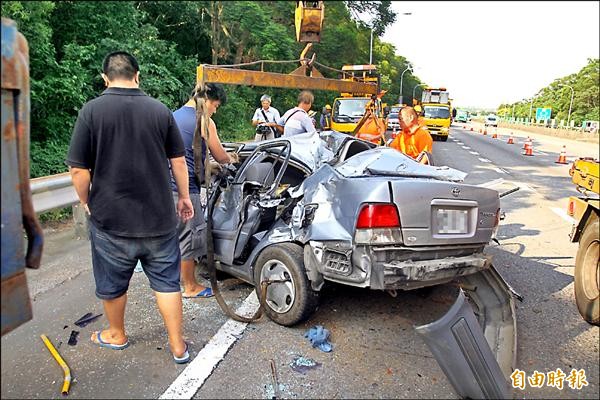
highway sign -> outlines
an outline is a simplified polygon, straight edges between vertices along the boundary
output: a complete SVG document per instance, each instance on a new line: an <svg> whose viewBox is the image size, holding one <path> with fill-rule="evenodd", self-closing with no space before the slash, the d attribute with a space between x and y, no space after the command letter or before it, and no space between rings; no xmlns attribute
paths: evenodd
<svg viewBox="0 0 600 400"><path fill-rule="evenodd" d="M536 120L540 121L541 120L546 120L546 121L551 119L551 108L537 108L536 111Z"/></svg>

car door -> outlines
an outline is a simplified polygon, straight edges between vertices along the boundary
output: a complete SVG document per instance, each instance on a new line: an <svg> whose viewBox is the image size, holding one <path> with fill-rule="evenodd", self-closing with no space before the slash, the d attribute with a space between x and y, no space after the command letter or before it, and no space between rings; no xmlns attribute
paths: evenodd
<svg viewBox="0 0 600 400"><path fill-rule="evenodd" d="M222 189L216 198L212 213L214 249L216 257L222 262L230 265L241 256L250 239L257 231L266 215L272 213L277 204L268 204L263 201L273 197L274 193L289 162L290 154L290 142L285 140L259 144L252 153L241 166L232 182Z"/></svg>

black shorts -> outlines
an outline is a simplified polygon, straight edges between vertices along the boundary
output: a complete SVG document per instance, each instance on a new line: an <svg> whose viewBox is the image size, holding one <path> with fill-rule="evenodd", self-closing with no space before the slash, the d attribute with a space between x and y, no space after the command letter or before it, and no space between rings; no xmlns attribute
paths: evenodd
<svg viewBox="0 0 600 400"><path fill-rule="evenodd" d="M99 229L90 221L89 225L93 270L96 286L96 296L101 299L108 300L120 297L127 292L130 280L139 259L151 286L154 291L164 293L180 291L180 263L181 259L177 233L175 229L171 234L155 237L135 238L112 235Z"/></svg>

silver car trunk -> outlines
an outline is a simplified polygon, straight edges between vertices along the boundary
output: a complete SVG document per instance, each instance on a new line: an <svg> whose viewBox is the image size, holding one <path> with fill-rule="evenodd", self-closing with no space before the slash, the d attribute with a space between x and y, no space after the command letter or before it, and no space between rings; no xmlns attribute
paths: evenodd
<svg viewBox="0 0 600 400"><path fill-rule="evenodd" d="M432 180L409 180L403 179L392 181L392 194L394 203L398 206L402 233L405 245L414 246L477 243L486 243L490 240L494 227L499 204L498 192L492 190L470 185Z"/></svg>
<svg viewBox="0 0 600 400"><path fill-rule="evenodd" d="M395 150L388 148L377 148L356 155L337 167L337 171L346 177L386 177L390 184L390 194L399 211L403 240L406 246L456 245L461 244L486 243L490 240L499 206L498 191L461 183L466 175L460 171L445 167L423 165Z"/></svg>

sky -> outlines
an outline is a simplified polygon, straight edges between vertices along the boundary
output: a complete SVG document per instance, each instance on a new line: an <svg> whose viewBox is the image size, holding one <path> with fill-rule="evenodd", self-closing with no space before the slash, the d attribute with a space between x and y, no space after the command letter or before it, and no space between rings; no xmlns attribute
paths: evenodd
<svg viewBox="0 0 600 400"><path fill-rule="evenodd" d="M395 44L397 54L406 57L415 67L415 74L425 83L434 87L446 87L456 107L477 107L492 109L503 103L510 103L530 98L541 89L557 79L577 72L586 65L588 58L598 58L600 44L599 1L569 2L553 1L517 2L446 2L394 1L391 6L398 14L396 22L386 30L381 40Z"/></svg>

